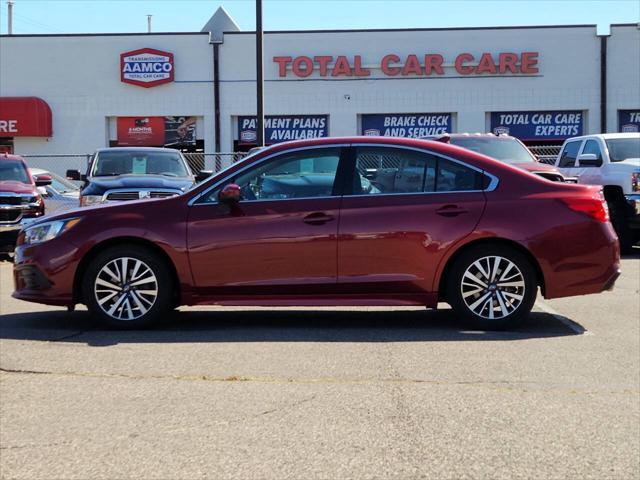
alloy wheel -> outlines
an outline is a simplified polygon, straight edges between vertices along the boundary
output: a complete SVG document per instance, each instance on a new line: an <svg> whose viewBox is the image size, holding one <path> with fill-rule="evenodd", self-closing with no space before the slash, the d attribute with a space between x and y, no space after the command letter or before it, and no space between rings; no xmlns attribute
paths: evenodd
<svg viewBox="0 0 640 480"><path fill-rule="evenodd" d="M146 314L154 305L158 296L158 282L155 274L149 266L139 259L128 257L121 257L110 261L100 269L94 283L94 292L97 303L106 314L115 319L126 321L134 320Z"/></svg>
<svg viewBox="0 0 640 480"><path fill-rule="evenodd" d="M487 256L474 261L465 271L462 278L461 287L462 297L468 309L476 315L485 319L495 320L504 318L516 311L523 301L525 294L525 281L522 273L515 263L506 258L499 256Z"/></svg>

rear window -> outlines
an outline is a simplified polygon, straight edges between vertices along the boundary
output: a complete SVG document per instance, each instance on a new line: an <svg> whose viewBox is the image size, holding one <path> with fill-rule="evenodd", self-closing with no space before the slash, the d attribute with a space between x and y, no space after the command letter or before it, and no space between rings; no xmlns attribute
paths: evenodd
<svg viewBox="0 0 640 480"><path fill-rule="evenodd" d="M517 140L512 138L488 137L451 137L450 143L482 154L488 156L506 163L519 163L536 161L536 159L523 144Z"/></svg>
<svg viewBox="0 0 640 480"><path fill-rule="evenodd" d="M9 159L2 159L0 162L0 181L15 181L27 184L31 183L26 169L22 161Z"/></svg>

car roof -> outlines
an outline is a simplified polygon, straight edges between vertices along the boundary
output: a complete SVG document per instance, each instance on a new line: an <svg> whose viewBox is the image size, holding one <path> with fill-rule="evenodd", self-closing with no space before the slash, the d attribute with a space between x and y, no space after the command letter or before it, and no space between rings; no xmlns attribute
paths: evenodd
<svg viewBox="0 0 640 480"><path fill-rule="evenodd" d="M97 153L108 151L137 151L141 152L146 151L152 152L153 151L157 152L158 151L175 152L180 153L179 150L174 149L170 148L158 147L109 147L107 148L101 148L96 150L96 154Z"/></svg>
<svg viewBox="0 0 640 480"><path fill-rule="evenodd" d="M640 138L640 133L635 133L632 132L628 133L614 133L596 134L592 134L574 137L569 138L565 141L570 141L587 139L600 138L605 140L609 139L628 138Z"/></svg>
<svg viewBox="0 0 640 480"><path fill-rule="evenodd" d="M9 160L20 161L25 164L24 158L18 155L13 154L3 153L4 154L0 154L0 160Z"/></svg>

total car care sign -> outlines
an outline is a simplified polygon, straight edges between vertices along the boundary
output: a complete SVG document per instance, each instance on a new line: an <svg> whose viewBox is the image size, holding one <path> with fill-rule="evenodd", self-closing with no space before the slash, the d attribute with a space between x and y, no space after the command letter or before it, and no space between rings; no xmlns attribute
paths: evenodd
<svg viewBox="0 0 640 480"><path fill-rule="evenodd" d="M491 131L495 134L506 134L517 137L523 140L563 140L570 137L582 135L584 130L584 116L582 111L522 111L518 112L491 112Z"/></svg>
<svg viewBox="0 0 640 480"><path fill-rule="evenodd" d="M137 50L123 53L120 55L121 65L121 80L122 82L149 88L174 81L174 57L172 53L146 48Z"/></svg>

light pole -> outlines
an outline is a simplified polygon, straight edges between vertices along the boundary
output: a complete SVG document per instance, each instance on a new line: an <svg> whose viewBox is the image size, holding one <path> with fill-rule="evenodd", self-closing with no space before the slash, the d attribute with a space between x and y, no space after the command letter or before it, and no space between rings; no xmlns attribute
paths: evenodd
<svg viewBox="0 0 640 480"><path fill-rule="evenodd" d="M151 33L152 28L151 25L152 19L152 15L148 13L147 18L148 33Z"/></svg>
<svg viewBox="0 0 640 480"><path fill-rule="evenodd" d="M257 102L256 119L256 142L258 146L264 146L264 102L263 89L264 85L263 70L263 40L262 17L262 0L256 0L256 98Z"/></svg>

